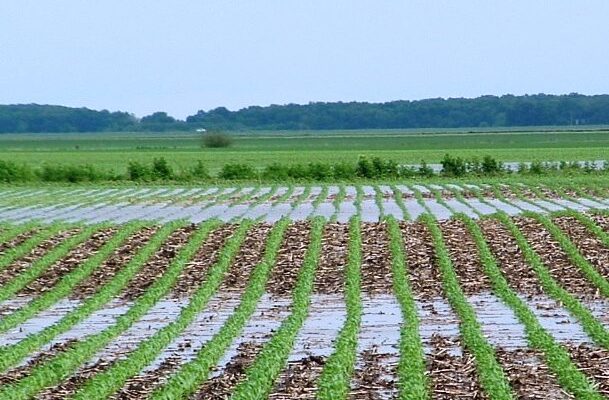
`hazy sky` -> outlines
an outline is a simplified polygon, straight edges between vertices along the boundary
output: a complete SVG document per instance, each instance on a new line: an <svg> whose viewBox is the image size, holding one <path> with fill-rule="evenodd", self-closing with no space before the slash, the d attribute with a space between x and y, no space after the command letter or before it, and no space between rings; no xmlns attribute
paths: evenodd
<svg viewBox="0 0 609 400"><path fill-rule="evenodd" d="M588 94L609 93L609 0L452 0L440 1L278 0L274 1L134 0L0 0L0 103L44 103L130 111L142 116L161 109L179 118L222 105L234 110L245 106L323 101L381 101L438 97L473 97L484 94L564 93L577 92Z"/></svg>

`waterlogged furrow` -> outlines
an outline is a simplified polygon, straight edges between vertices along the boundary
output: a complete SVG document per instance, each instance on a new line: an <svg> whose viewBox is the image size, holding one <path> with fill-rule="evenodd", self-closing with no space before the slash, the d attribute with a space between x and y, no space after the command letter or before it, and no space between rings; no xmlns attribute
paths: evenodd
<svg viewBox="0 0 609 400"><path fill-rule="evenodd" d="M238 307L214 337L200 350L192 361L185 364L157 391L153 393L152 398L173 398L184 397L194 392L207 378L210 371L217 363L233 340L241 331L255 310L257 303L264 292L264 287L277 256L277 252L281 245L283 236L289 222L285 218L275 225L270 233L262 260L253 270L248 284Z"/></svg>

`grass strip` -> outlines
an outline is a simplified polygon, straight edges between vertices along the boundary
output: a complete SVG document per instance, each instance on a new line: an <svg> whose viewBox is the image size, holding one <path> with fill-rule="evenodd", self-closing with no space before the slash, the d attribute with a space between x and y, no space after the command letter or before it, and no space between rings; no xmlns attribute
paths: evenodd
<svg viewBox="0 0 609 400"><path fill-rule="evenodd" d="M595 267L591 265L579 251L577 247L560 228L553 223L547 216L535 213L527 212L523 216L532 217L545 227L557 241L572 262L574 264L581 270L584 275L591 283L595 285L603 296L609 297L609 282L597 271Z"/></svg>
<svg viewBox="0 0 609 400"><path fill-rule="evenodd" d="M324 218L318 217L312 221L310 246L307 250L292 297L292 312L283 322L278 330L264 347L247 372L245 380L238 384L231 398L235 400L256 399L266 398L273 387L273 384L285 366L296 337L309 313L310 299L313 289L316 270L321 250L321 243L324 224Z"/></svg>
<svg viewBox="0 0 609 400"><path fill-rule="evenodd" d="M165 225L160 229L156 233L140 251L118 272L115 277L99 289L95 294L88 298L78 307L67 314L55 324L48 327L37 333L28 336L16 344L0 348L0 373L24 359L29 353L34 351L55 337L67 331L74 326L102 307L114 297L119 294L138 271L161 247L165 241L173 231L184 224L180 220Z"/></svg>
<svg viewBox="0 0 609 400"><path fill-rule="evenodd" d="M519 229L509 217L503 213L497 213L494 217L505 225L515 239L524 256L527 263L532 267L538 278L544 291L552 298L565 306L574 317L580 321L584 330L595 343L604 348L609 349L609 334L600 321L594 317L590 310L566 290L554 279L540 257L533 249Z"/></svg>
<svg viewBox="0 0 609 400"><path fill-rule="evenodd" d="M138 230L143 227L143 223L131 223L126 225L119 231L93 255L68 274L63 277L51 290L45 292L14 312L4 317L0 322L0 333L5 332L30 318L70 294L74 287L89 275L112 255L114 251Z"/></svg>
<svg viewBox="0 0 609 400"><path fill-rule="evenodd" d="M98 224L83 228L81 232L68 238L39 258L32 262L30 266L22 273L0 287L0 302L9 298L22 289L31 282L52 265L64 257L77 246L89 239L94 233L105 225Z"/></svg>
<svg viewBox="0 0 609 400"><path fill-rule="evenodd" d="M188 305L182 309L177 319L159 330L153 335L139 344L135 350L129 353L128 357L118 361L109 368L88 380L74 397L75 399L107 398L122 387L126 381L154 360L163 349L167 346L185 329L194 321L197 315L205 307L212 296L218 289L224 277L241 246L252 223L247 220L239 226L218 256L218 260L210 270L205 281L191 298Z"/></svg>
<svg viewBox="0 0 609 400"><path fill-rule="evenodd" d="M328 399L346 399L350 388L350 379L353 373L355 365L358 335L361 323L362 313L361 288L361 277L360 270L362 253L361 249L362 243L359 217L352 217L349 224L348 260L345 272L346 278L346 284L345 293L347 314L345 322L336 341L334 352L329 356L319 379L318 386L317 398L321 400Z"/></svg>
<svg viewBox="0 0 609 400"><path fill-rule="evenodd" d="M401 230L394 217L386 218L390 240L390 249L392 257L392 273L394 294L399 302L404 322L400 330L400 357L397 370L398 378L398 400L426 400L430 397L428 380L426 372L425 356L419 330L418 310L407 278L407 262Z"/></svg>
<svg viewBox="0 0 609 400"><path fill-rule="evenodd" d="M508 380L495 355L493 348L484 337L472 306L468 303L460 285L459 280L453 266L440 229L435 219L428 215L424 215L421 219L427 226L431 235L436 254L438 265L441 272L443 288L449 302L459 317L460 321L459 328L465 347L471 351L475 358L476 368L482 387L490 399L514 399L515 397Z"/></svg>
<svg viewBox="0 0 609 400"><path fill-rule="evenodd" d="M25 400L34 396L43 388L53 386L67 378L82 364L92 357L116 337L125 331L148 312L161 298L167 294L178 279L183 268L194 256L204 240L219 222L211 220L200 226L190 238L188 242L171 261L164 274L155 281L141 296L137 298L127 312L119 316L113 324L99 333L89 336L78 342L70 349L59 354L43 364L33 369L28 376L10 385L2 387L0 391L0 399L10 399Z"/></svg>
<svg viewBox="0 0 609 400"><path fill-rule="evenodd" d="M247 287L242 297L239 305L221 328L198 352L193 360L182 365L178 371L170 377L166 384L152 394L151 399L174 399L185 398L196 391L197 387L206 380L211 369L215 366L234 339L243 329L255 310L258 302L264 293L266 284L271 270L275 264L278 252L281 246L283 237L289 223L288 219L284 218L275 225L268 237L263 258L253 271Z"/></svg>
<svg viewBox="0 0 609 400"><path fill-rule="evenodd" d="M562 387L579 399L599 399L603 398L585 375L573 364L567 351L555 341L551 334L546 331L526 304L510 287L498 266L479 226L470 218L462 213L455 216L464 222L472 236L477 246L480 259L486 275L489 277L494 293L513 311L518 319L524 326L529 346L542 352L546 363L555 376Z"/></svg>

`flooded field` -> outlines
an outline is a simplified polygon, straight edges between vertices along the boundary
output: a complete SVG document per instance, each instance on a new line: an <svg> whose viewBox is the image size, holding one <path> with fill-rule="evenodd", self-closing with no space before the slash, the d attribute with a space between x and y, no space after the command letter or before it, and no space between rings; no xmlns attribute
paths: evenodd
<svg viewBox="0 0 609 400"><path fill-rule="evenodd" d="M508 398L537 399L606 398L609 394L609 221L601 193L536 191L528 187L412 185L338 186L192 189L108 189L55 196L41 192L3 193L0 229L0 399L227 399L409 399Z"/></svg>

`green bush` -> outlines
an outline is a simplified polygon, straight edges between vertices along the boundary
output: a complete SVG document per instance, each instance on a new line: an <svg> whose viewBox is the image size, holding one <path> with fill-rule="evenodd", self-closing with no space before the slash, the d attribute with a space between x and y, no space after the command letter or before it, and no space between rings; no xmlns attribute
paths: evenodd
<svg viewBox="0 0 609 400"><path fill-rule="evenodd" d="M442 174L447 176L458 177L464 176L467 172L467 168L466 163L461 157L453 157L446 153L444 157L441 161L442 169Z"/></svg>
<svg viewBox="0 0 609 400"><path fill-rule="evenodd" d="M108 180L111 178L106 174L104 174L91 165L58 165L44 164L38 172L38 175L41 180L45 182L66 182L75 183L88 181L93 182L103 180Z"/></svg>
<svg viewBox="0 0 609 400"><path fill-rule="evenodd" d="M0 160L0 182L8 183L19 182L24 182L33 180L35 176L31 168L26 165L19 165L12 161L8 161Z"/></svg>
<svg viewBox="0 0 609 400"><path fill-rule="evenodd" d="M206 180L211 178L211 176L207 168L201 160L199 160L196 165L189 170L189 173L191 177L198 179L204 179Z"/></svg>
<svg viewBox="0 0 609 400"><path fill-rule="evenodd" d="M217 132L209 132L204 134L202 139L204 147L211 148L224 148L229 147L232 143L232 138L228 135L223 133Z"/></svg>
<svg viewBox="0 0 609 400"><path fill-rule="evenodd" d="M172 178L173 174L173 170L168 164L164 156L159 158L154 158L153 161L152 168L151 173L152 171L152 176L156 179L166 179L168 180Z"/></svg>
<svg viewBox="0 0 609 400"><path fill-rule="evenodd" d="M128 178L134 181L149 180L152 174L148 166L136 161L130 161L128 167Z"/></svg>
<svg viewBox="0 0 609 400"><path fill-rule="evenodd" d="M257 178L257 174L255 170L250 165L244 164L234 163L232 164L225 164L222 168L218 177L221 179L232 180L242 180L253 179Z"/></svg>

